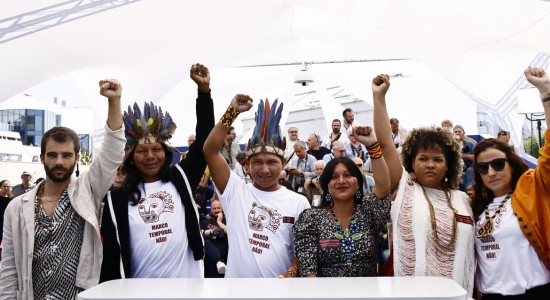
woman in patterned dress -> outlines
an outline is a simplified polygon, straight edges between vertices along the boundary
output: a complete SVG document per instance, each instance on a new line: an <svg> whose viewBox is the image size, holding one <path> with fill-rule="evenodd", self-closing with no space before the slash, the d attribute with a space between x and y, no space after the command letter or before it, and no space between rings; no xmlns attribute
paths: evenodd
<svg viewBox="0 0 550 300"><path fill-rule="evenodd" d="M392 194L392 207L391 211L393 242L393 269L395 276L435 276L453 279L471 295L473 291L474 259L474 233L472 213L468 196L464 193L457 190L462 171L462 160L460 156L460 146L450 131L435 126L415 129L411 131L402 146L401 161L392 140L390 124L386 107L385 95L389 88L390 83L388 75L379 75L373 79L372 85L374 110L374 125L390 175L390 187Z"/></svg>
<svg viewBox="0 0 550 300"><path fill-rule="evenodd" d="M375 276L377 271L378 233L385 224L389 216L390 204L388 170L372 128L365 126L353 127L353 135L370 150L376 185L373 195L363 197L362 187L363 183L363 177L360 170L352 160L346 157L335 158L328 163L320 177L321 186L324 192L323 197L324 201L319 208L309 209L302 212L293 229L295 237L296 256L298 257L298 269L301 276L314 277L336 277Z"/></svg>

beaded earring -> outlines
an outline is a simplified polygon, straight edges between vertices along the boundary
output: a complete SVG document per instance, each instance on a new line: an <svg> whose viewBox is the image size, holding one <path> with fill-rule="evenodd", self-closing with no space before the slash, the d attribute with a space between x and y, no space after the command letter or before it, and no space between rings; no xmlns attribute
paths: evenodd
<svg viewBox="0 0 550 300"><path fill-rule="evenodd" d="M327 202L331 202L332 198L330 194L328 193L327 192L324 196L324 201Z"/></svg>
<svg viewBox="0 0 550 300"><path fill-rule="evenodd" d="M361 193L359 189L358 189L355 194L354 200L356 201L354 202L358 202L362 200L361 197Z"/></svg>

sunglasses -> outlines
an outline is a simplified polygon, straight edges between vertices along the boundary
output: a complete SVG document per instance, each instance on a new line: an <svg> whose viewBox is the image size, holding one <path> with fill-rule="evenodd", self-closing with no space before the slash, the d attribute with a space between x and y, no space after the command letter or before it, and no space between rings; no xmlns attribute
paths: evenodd
<svg viewBox="0 0 550 300"><path fill-rule="evenodd" d="M363 165L364 164L356 164L360 169Z"/></svg>
<svg viewBox="0 0 550 300"><path fill-rule="evenodd" d="M489 162L485 162L476 164L475 169L479 174L484 175L488 173L489 169L489 164L493 170L496 171L501 171L504 169L507 159L505 158L497 158Z"/></svg>

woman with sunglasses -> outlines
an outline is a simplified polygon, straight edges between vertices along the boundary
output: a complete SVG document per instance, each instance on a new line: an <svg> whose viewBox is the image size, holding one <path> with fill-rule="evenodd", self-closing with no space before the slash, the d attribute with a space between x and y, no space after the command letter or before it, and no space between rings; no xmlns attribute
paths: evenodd
<svg viewBox="0 0 550 300"><path fill-rule="evenodd" d="M474 153L474 183L473 209L476 220L476 233L475 244L478 263L476 278L476 286L483 295L483 300L500 299L506 296L514 296L513 299L548 299L550 291L550 132L547 128L545 134L546 144L539 152L538 165L534 170L529 170L520 157L516 155L509 145L496 139L487 139L477 144ZM546 118L546 126L550 129L550 79L543 69L528 67L524 72L527 80L539 90Z"/></svg>
<svg viewBox="0 0 550 300"><path fill-rule="evenodd" d="M435 126L413 129L401 146L401 161L393 142L385 97L390 85L389 75L379 75L373 79L372 85L374 110L374 126L390 175L390 187L393 199L391 213L393 244L393 259L388 259L389 263L393 262L393 271L395 276L435 276L453 279L471 295L473 294L474 271L475 265L473 216L468 196L457 189L462 173L462 161L459 144L450 131Z"/></svg>

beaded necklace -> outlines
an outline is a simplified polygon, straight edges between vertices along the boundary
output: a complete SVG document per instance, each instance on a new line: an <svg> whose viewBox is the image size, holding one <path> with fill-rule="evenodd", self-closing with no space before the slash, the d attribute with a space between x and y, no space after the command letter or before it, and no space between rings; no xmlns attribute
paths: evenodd
<svg viewBox="0 0 550 300"><path fill-rule="evenodd" d="M491 236L494 230L494 220L496 216L500 215L501 211L505 204L511 197L511 193L509 193L501 202L499 206L497 208L493 216L489 216L489 207L487 206L484 212L485 218L484 222L479 226L477 226L476 231L476 236L478 237L482 237Z"/></svg>
<svg viewBox="0 0 550 300"><path fill-rule="evenodd" d="M42 216L40 212L41 212L42 204L42 200L44 193L44 188L45 184L41 184L38 189L36 194L35 205L35 224L42 228L49 228L53 226L53 218L50 218L46 216ZM47 201L50 202L54 202L52 201Z"/></svg>
<svg viewBox="0 0 550 300"><path fill-rule="evenodd" d="M345 256L346 264L351 265L352 263L353 253L355 249L356 242L362 238L361 227L356 221L355 217L356 213L356 206L354 206L350 223L349 227L344 230L342 226L338 220L332 208L333 207L327 208L334 224L337 226L337 231L333 232L333 236L340 240L341 249Z"/></svg>
<svg viewBox="0 0 550 300"><path fill-rule="evenodd" d="M428 196L423 186L421 186L425 198L427 202L429 207L431 223L432 231L433 238L438 248L448 251L452 251L455 246L457 229L456 210L452 206L452 204L449 193L447 190L444 191L448 206L453 212L452 226L452 230L451 239L447 245L442 244L440 241L437 230L437 222L433 205Z"/></svg>

